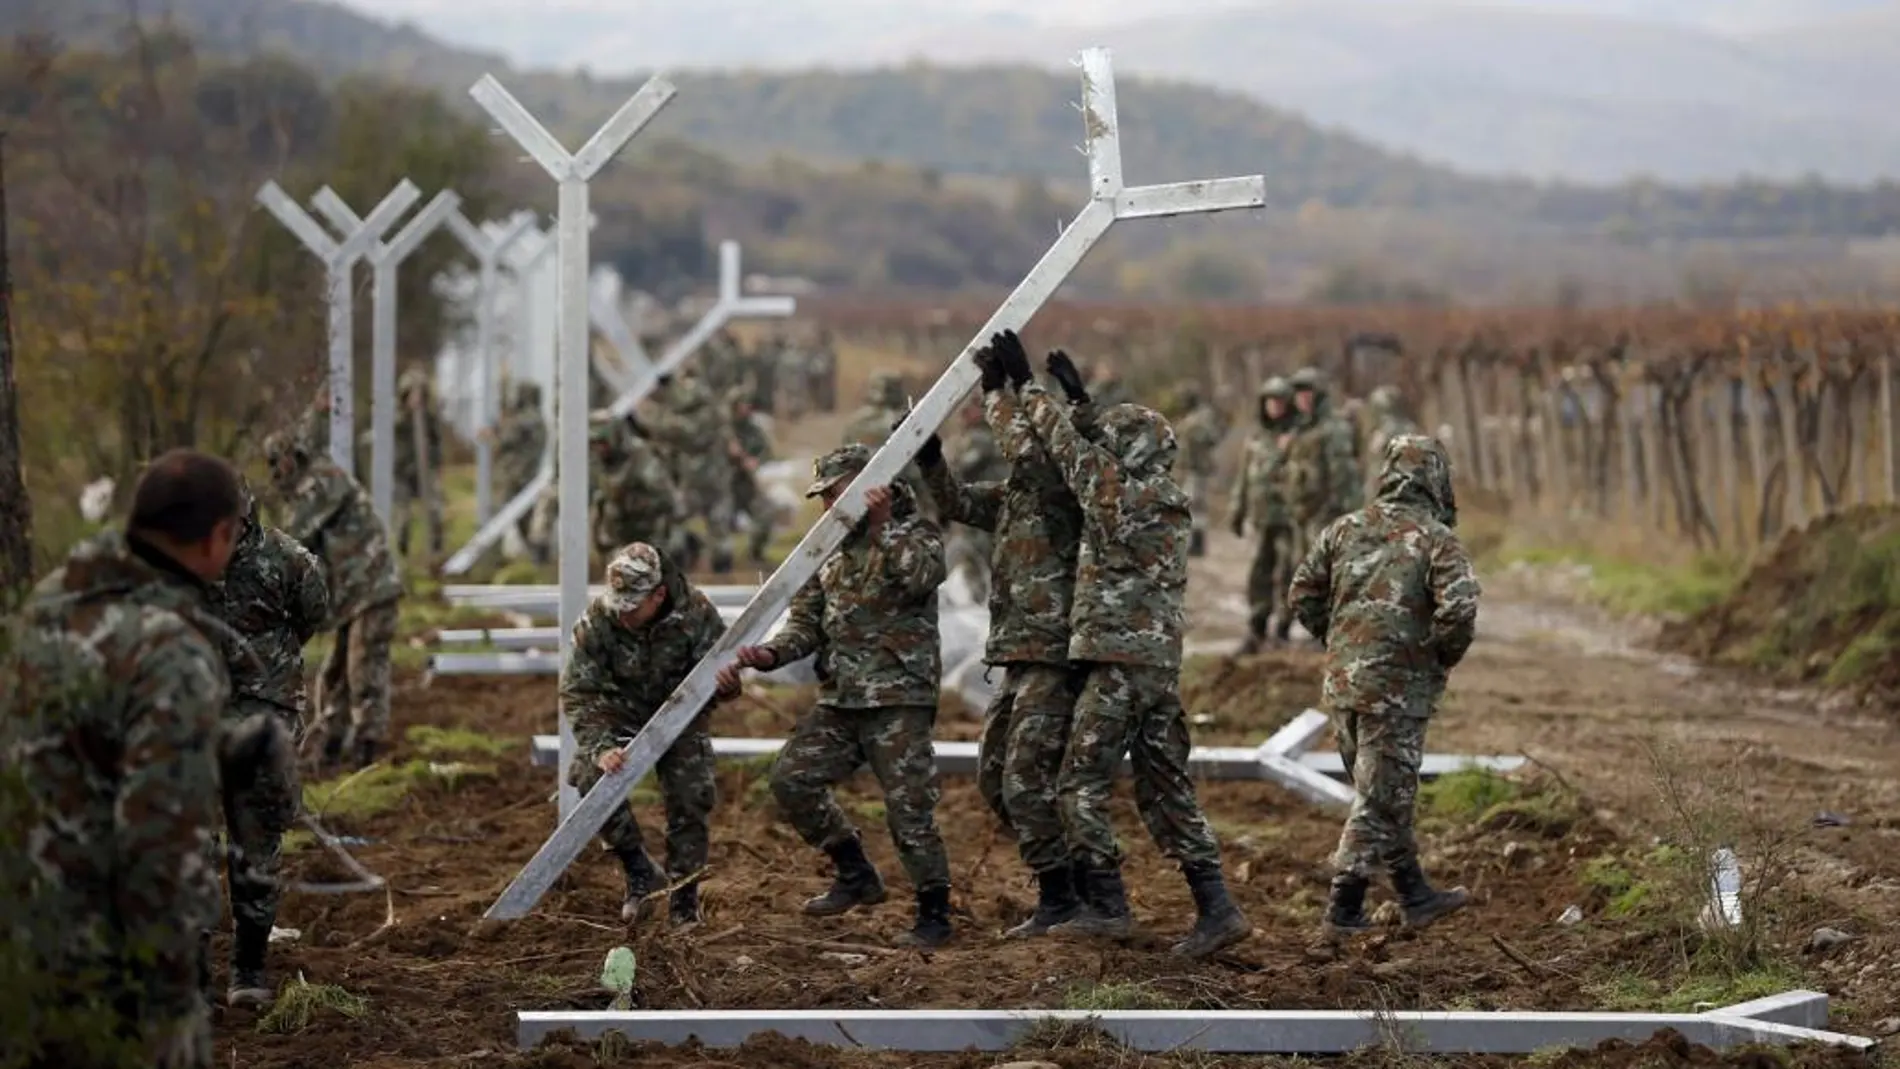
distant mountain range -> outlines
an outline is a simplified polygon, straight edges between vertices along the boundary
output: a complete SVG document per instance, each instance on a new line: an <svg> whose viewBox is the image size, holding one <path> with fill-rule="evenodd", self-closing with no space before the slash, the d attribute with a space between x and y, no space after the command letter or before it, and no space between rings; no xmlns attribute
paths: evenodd
<svg viewBox="0 0 1900 1069"><path fill-rule="evenodd" d="M1667 181L1726 181L1743 174L1789 180L1811 173L1848 182L1900 174L1900 110L1890 104L1900 83L1900 5L1888 0L1527 0L1488 4L1450 0L1280 0L1211 4L1124 3L1023 5L998 1L882 0L564 0L532 5L509 0L407 0L420 24L448 39L502 52L530 65L586 66L598 76L651 68L812 67L860 68L922 58L933 64L1009 61L1054 68L1086 44L1115 47L1121 68L1236 90L1404 151L1479 172L1608 181L1646 174ZM385 16L404 10L402 2L351 0L360 10Z"/></svg>

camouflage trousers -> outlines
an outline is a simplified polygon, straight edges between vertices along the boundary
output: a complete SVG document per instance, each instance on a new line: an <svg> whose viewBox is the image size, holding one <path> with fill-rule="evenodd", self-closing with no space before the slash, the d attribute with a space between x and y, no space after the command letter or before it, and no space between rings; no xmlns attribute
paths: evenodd
<svg viewBox="0 0 1900 1069"><path fill-rule="evenodd" d="M416 512L420 511L425 525L430 554L440 555L444 550L444 505L438 484L432 484L425 495L414 494L412 481L397 478L392 505L391 529L395 533L398 552L403 558L409 555L411 526Z"/></svg>
<svg viewBox="0 0 1900 1069"><path fill-rule="evenodd" d="M1068 743L1076 695L1071 685L1071 670L1067 665L1014 664L1007 666L1004 682L987 710L978 752L978 783L980 795L1017 839L1019 852L1026 866L1038 874L1070 863L1063 809L1056 789Z"/></svg>
<svg viewBox="0 0 1900 1069"><path fill-rule="evenodd" d="M1332 862L1336 872L1369 877L1415 858L1414 819L1427 718L1386 713L1373 714L1333 710L1331 717L1339 751L1356 794Z"/></svg>
<svg viewBox="0 0 1900 1069"><path fill-rule="evenodd" d="M295 761L285 760L254 769L226 770L225 817L225 862L233 919L240 924L248 924L268 931L274 924L282 895L282 840L301 809L301 789ZM296 713L257 699L238 698L226 710L227 721L242 720L257 713L277 717L289 740L295 740L302 726Z"/></svg>
<svg viewBox="0 0 1900 1069"><path fill-rule="evenodd" d="M950 572L961 570L968 580L975 604L984 605L988 602L990 569L994 539L992 533L956 524L946 540L946 564Z"/></svg>
<svg viewBox="0 0 1900 1069"><path fill-rule="evenodd" d="M916 891L949 887L949 867L945 848L933 815L940 794L931 741L937 709L926 706L894 706L848 710L820 703L800 721L772 767L771 788L778 807L806 843L823 849L859 834L833 797L832 789L866 763L884 791L887 827L900 860Z"/></svg>
<svg viewBox="0 0 1900 1069"><path fill-rule="evenodd" d="M1249 604L1249 633L1256 637L1265 637L1273 614L1280 609L1290 583L1292 569L1297 563L1292 551L1294 541L1292 529L1284 524L1264 528L1256 533L1256 544L1247 584L1247 596Z"/></svg>
<svg viewBox="0 0 1900 1069"><path fill-rule="evenodd" d="M1122 856L1109 811L1113 783L1125 754L1132 761L1136 808L1151 837L1166 856L1184 866L1219 864L1219 848L1188 773L1189 731L1179 696L1179 670L1167 667L1100 663L1091 666L1075 706L1069 745L1058 784L1070 847L1079 858L1102 868L1118 864Z"/></svg>
<svg viewBox="0 0 1900 1069"><path fill-rule="evenodd" d="M558 518L558 480L550 482L537 496L528 516L525 539L535 560L545 562L551 556Z"/></svg>
<svg viewBox="0 0 1900 1069"><path fill-rule="evenodd" d="M346 748L359 741L385 741L390 727L391 653L398 623L398 601L392 600L370 607L337 629L332 647L321 668L318 680L318 721L312 734L326 738L335 734L346 719L349 726L343 737Z"/></svg>
<svg viewBox="0 0 1900 1069"><path fill-rule="evenodd" d="M710 820L717 801L715 765L708 718L703 715L692 723L660 757L655 768L665 815L665 869L670 881L677 881L706 867L709 855ZM599 834L607 848L622 856L644 848L644 836L629 803L615 807ZM586 754L578 754L568 770L568 782L584 795L605 775ZM628 735L637 732L644 724L628 725Z"/></svg>

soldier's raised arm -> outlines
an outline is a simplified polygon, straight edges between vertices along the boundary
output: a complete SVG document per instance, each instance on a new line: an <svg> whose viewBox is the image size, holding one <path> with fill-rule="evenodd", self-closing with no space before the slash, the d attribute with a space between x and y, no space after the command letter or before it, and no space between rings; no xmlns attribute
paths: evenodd
<svg viewBox="0 0 1900 1069"><path fill-rule="evenodd" d="M347 504L351 488L346 477L337 469L307 469L297 486L292 514L284 529L290 536L307 547L313 544L318 536Z"/></svg>
<svg viewBox="0 0 1900 1069"><path fill-rule="evenodd" d="M887 521L876 534L876 546L869 559L876 574L866 577L876 584L879 591L900 602L915 600L937 589L947 577L947 565L940 528L930 520L914 515L908 519Z"/></svg>
<svg viewBox="0 0 1900 1069"><path fill-rule="evenodd" d="M983 531L995 531L999 522L1005 494L1003 482L965 482L959 479L951 465L945 462L940 438L934 433L919 450L915 460L922 472L925 484L945 521L959 523Z"/></svg>
<svg viewBox="0 0 1900 1069"><path fill-rule="evenodd" d="M1123 497L1119 463L1111 452L1087 439L1047 391L1037 383L1032 382L1022 388L1021 394L1028 419L1037 436L1091 523L1098 525L1110 539L1121 529L1123 518Z"/></svg>
<svg viewBox="0 0 1900 1069"><path fill-rule="evenodd" d="M306 642L328 622L332 610L325 566L313 553L290 537L284 536L282 540L286 562L286 602L293 629L301 641Z"/></svg>

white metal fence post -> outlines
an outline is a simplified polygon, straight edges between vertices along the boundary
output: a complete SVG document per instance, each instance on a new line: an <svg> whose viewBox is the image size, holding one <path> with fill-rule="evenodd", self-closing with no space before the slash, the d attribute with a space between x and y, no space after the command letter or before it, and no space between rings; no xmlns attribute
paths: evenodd
<svg viewBox="0 0 1900 1069"><path fill-rule="evenodd" d="M479 270L476 303L477 351L475 382L477 477L477 522L487 522L492 511L493 449L487 433L500 421L495 354L495 304L498 297L500 259L521 235L535 222L531 214L519 213L506 223L494 224L498 232L492 236L456 210L446 220L451 232L476 260Z"/></svg>

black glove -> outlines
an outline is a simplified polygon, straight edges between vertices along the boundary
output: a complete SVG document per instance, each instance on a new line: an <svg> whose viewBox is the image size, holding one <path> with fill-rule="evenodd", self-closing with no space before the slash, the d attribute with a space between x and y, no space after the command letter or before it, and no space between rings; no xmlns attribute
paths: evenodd
<svg viewBox="0 0 1900 1069"><path fill-rule="evenodd" d="M1056 350L1048 354L1046 361L1046 370L1058 382L1069 402L1077 404L1087 403L1090 399L1081 375L1071 358L1063 350Z"/></svg>
<svg viewBox="0 0 1900 1069"><path fill-rule="evenodd" d="M991 337L991 346L1001 361L1005 373L1014 388L1019 389L1031 381L1032 373L1027 354L1018 335L1012 330L1006 330Z"/></svg>
<svg viewBox="0 0 1900 1069"><path fill-rule="evenodd" d="M1007 378L1001 360L993 349L987 346L977 350L972 358L981 373L981 391L987 394L1002 388Z"/></svg>
<svg viewBox="0 0 1900 1069"><path fill-rule="evenodd" d="M933 467L940 463L943 458L941 437L933 432L926 440L915 455L914 459L922 467ZM893 434L902 424L901 420L891 425L891 430Z"/></svg>

